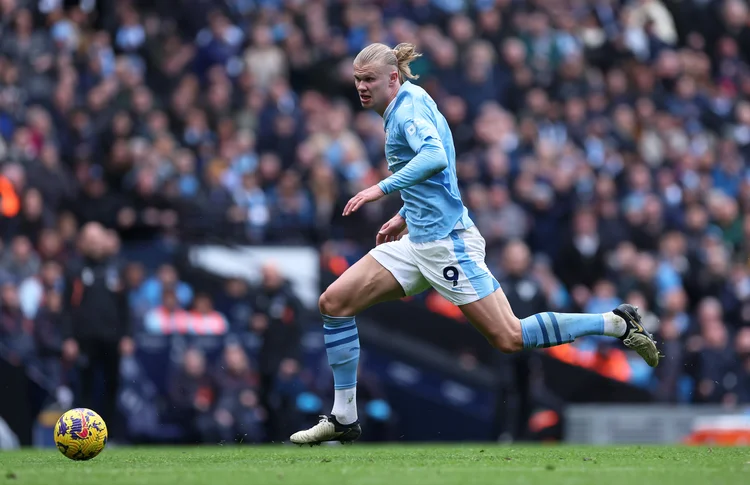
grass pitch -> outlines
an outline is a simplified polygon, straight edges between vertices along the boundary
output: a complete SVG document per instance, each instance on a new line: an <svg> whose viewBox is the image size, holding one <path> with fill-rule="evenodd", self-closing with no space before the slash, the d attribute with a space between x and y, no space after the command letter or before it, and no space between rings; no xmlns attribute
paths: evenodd
<svg viewBox="0 0 750 485"><path fill-rule="evenodd" d="M477 485L493 484L544 485L556 484L595 485L745 485L750 484L750 448L664 447L608 447L461 445L381 445L356 444L352 446L295 447L278 445L258 447L244 446L121 448L107 449L95 459L87 462L72 462L55 450L32 450L16 452L0 452L0 484L79 485L141 484L178 485L206 484L213 485L263 485L267 484L342 485L440 485L444 484Z"/></svg>

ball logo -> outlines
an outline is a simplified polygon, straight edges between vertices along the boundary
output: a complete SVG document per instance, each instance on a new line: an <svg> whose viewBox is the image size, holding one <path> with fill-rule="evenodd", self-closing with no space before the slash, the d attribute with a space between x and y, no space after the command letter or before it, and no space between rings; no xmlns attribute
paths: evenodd
<svg viewBox="0 0 750 485"><path fill-rule="evenodd" d="M79 411L80 416L71 417L71 434L74 438L81 439L87 439L89 436L89 431L86 420L86 417L83 411Z"/></svg>

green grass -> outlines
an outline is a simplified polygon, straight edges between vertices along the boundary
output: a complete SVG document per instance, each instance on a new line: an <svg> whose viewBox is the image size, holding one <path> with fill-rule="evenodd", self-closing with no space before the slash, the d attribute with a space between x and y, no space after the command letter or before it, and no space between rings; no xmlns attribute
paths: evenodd
<svg viewBox="0 0 750 485"><path fill-rule="evenodd" d="M109 449L90 462L72 462L55 450L31 450L15 452L0 452L0 484L87 485L141 484L178 485L203 484L216 485L315 484L338 485L499 484L538 485L564 484L619 485L673 484L680 485L750 485L750 448L651 447L503 446L488 444L421 446L356 444L352 446L293 447L289 446L240 447L130 448L125 447Z"/></svg>

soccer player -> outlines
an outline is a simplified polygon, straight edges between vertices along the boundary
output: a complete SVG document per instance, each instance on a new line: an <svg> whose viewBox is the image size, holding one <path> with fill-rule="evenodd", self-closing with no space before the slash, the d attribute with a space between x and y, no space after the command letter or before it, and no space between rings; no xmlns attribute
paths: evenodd
<svg viewBox="0 0 750 485"><path fill-rule="evenodd" d="M293 443L314 445L326 441L352 442L361 435L356 406L356 378L360 347L355 315L374 304L419 293L431 286L457 306L494 347L505 353L564 344L586 335L603 335L620 338L624 345L635 350L652 368L658 364L660 355L652 336L643 329L637 307L625 303L605 314L582 314L540 313L521 320L515 316L506 297L485 263L485 242L475 226L462 202L457 182L454 144L448 124L427 92L408 80L416 78L408 65L419 55L412 44L402 43L393 48L376 42L364 48L353 61L355 84L362 106L374 110L384 118L386 159L393 175L351 197L342 214L347 217L365 205L397 190L402 194L403 208L379 229L374 248L330 285L319 299L327 356L334 375L335 398L332 411L311 428L294 433L290 439Z"/></svg>

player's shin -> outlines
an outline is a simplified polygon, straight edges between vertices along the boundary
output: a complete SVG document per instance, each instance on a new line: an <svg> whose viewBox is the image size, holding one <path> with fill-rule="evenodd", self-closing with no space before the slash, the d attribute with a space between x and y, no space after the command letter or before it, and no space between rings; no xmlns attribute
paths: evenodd
<svg viewBox="0 0 750 485"><path fill-rule="evenodd" d="M358 364L360 351L358 333L354 317L334 317L323 315L325 344L329 364L333 370L335 393L333 409L331 413L340 424L350 424L357 421L356 389Z"/></svg>
<svg viewBox="0 0 750 485"><path fill-rule="evenodd" d="M572 314L547 312L533 315L521 320L524 348L543 348L555 346L571 342L579 337L589 335L606 335L620 338L625 332L625 322L611 312L604 314Z"/></svg>

